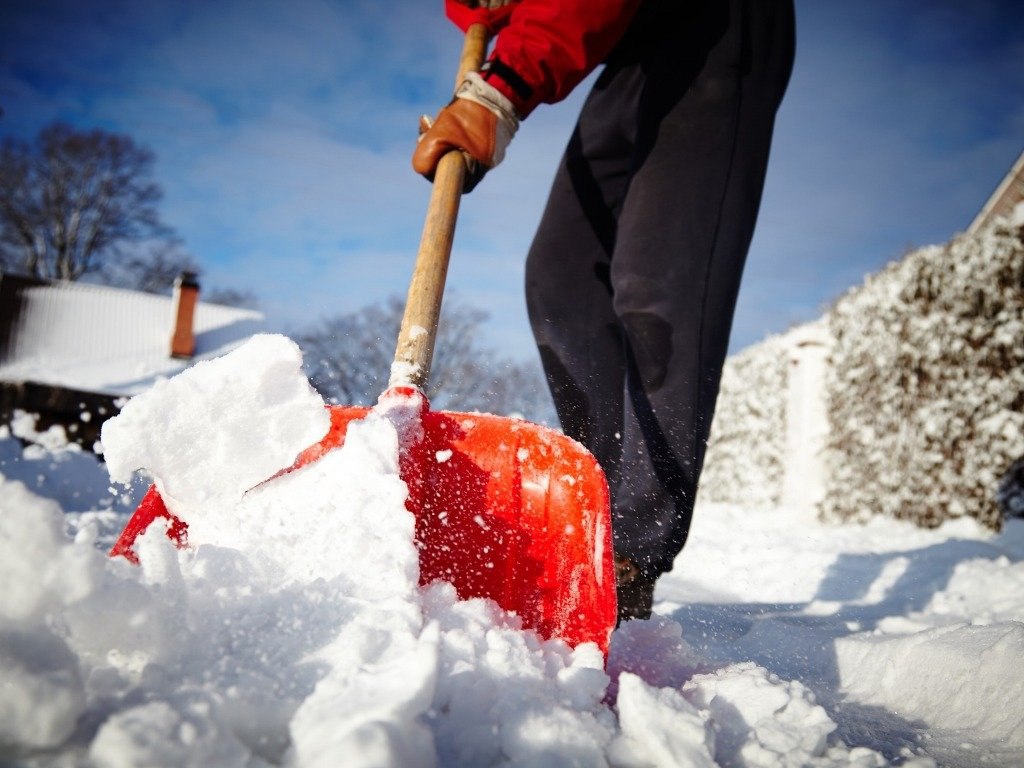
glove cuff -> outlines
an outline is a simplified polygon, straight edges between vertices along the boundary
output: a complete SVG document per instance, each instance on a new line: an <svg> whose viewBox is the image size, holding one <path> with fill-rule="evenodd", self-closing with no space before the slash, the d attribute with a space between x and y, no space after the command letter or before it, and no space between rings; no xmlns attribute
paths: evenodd
<svg viewBox="0 0 1024 768"><path fill-rule="evenodd" d="M484 106L494 113L502 120L508 122L514 133L518 127L520 119L514 106L508 98L482 77L480 73L472 71L467 74L455 93L455 97L472 100Z"/></svg>
<svg viewBox="0 0 1024 768"><path fill-rule="evenodd" d="M474 102L486 108L497 117L494 165L500 163L504 156L505 149L518 129L520 119L511 101L493 86L486 82L478 72L469 72L456 91L455 97Z"/></svg>

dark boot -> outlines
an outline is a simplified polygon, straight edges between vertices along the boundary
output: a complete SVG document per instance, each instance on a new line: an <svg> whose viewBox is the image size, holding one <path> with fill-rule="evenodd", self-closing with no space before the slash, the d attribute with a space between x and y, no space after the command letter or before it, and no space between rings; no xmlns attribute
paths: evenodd
<svg viewBox="0 0 1024 768"><path fill-rule="evenodd" d="M650 618L652 614L653 595L656 580L645 575L628 558L616 556L615 561L618 607L617 626L624 621L636 619L646 620Z"/></svg>

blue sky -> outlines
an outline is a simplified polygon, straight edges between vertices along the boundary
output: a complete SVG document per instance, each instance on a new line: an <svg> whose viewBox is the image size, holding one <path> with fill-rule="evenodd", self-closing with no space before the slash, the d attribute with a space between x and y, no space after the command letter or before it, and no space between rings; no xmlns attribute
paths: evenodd
<svg viewBox="0 0 1024 768"><path fill-rule="evenodd" d="M461 36L443 17L441 0L293 0L3 1L0 11L0 134L29 138L54 119L126 133L157 153L156 178L165 191L161 212L203 267L205 284L254 292L274 326L283 330L405 293L430 188L408 166L419 114L435 111L450 96ZM797 0L798 50L793 78L779 117L761 217L748 263L733 331L733 351L819 314L828 302L913 246L942 242L966 227L1024 147L1024 5L1018 0ZM503 165L463 202L447 293L490 312L485 342L516 358L534 354L522 294L522 261L542 208L549 182L586 90L586 83L562 104L541 108L524 123Z"/></svg>

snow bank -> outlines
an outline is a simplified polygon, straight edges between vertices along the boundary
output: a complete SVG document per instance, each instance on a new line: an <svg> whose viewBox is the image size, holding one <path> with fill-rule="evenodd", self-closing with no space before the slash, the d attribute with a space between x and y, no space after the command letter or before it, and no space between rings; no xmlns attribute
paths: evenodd
<svg viewBox="0 0 1024 768"><path fill-rule="evenodd" d="M673 572L659 581L656 606L683 625L691 659L698 654L717 659L733 673L742 663L754 661L784 684L798 681L811 691L838 727L828 738L881 751L894 763L931 756L945 766L969 768L982 764L1009 768L1024 764L1024 749L1018 735L1023 714L1018 670L1024 659L1018 636L1024 626L1024 521L1013 520L996 536L972 519L960 518L928 531L908 522L876 517L862 525L816 524L813 509L760 509L712 505L698 509L688 543ZM639 647L630 657L651 659L642 666L646 680L696 680L711 671L692 660L690 673L667 677L655 654ZM671 662L685 658L677 650Z"/></svg>
<svg viewBox="0 0 1024 768"><path fill-rule="evenodd" d="M714 662L691 649L679 624L666 618L628 624L614 634L607 672L597 647L541 639L488 600L459 601L447 583L419 587L412 518L403 505L406 489L398 473L396 425L382 412L352 426L344 447L303 468L247 491L264 448L286 464L303 441L317 438L322 408L308 393L289 342L267 338L139 397L105 433L104 443L118 477L147 462L161 487L175 491L175 509L189 521L191 549L176 550L156 523L136 543L140 567L108 558L96 545L97 521L81 516L74 539L67 537L61 507L10 479L0 484L0 690L0 760L26 765L159 766L469 766L884 765L882 755L862 748L850 749L833 735L836 725L804 684L779 678L758 664Z"/></svg>
<svg viewBox="0 0 1024 768"><path fill-rule="evenodd" d="M847 693L863 702L881 705L924 721L931 727L970 732L978 739L1000 742L1007 748L1024 749L1024 678L1020 673L1020 662L1024 654L1024 623L1011 622L986 626L956 625L916 632L906 636L878 635L860 635L837 640L836 651L840 676Z"/></svg>
<svg viewBox="0 0 1024 768"><path fill-rule="evenodd" d="M956 565L945 589L934 594L923 610L880 620L875 631L836 640L836 653L840 680L848 694L861 701L885 706L927 722L932 727L971 732L976 739L998 742L1011 749L1024 750L1024 679L1019 672L1024 650L1024 563L1004 556L992 559L970 559Z"/></svg>
<svg viewBox="0 0 1024 768"><path fill-rule="evenodd" d="M786 435L800 432L802 394L787 405L785 393L799 383L792 349L803 343L801 327L751 347L726 360L700 488L700 500L764 507L789 502L786 491L795 488L819 504L824 515L834 520L861 521L878 514L934 527L953 517L972 517L995 531L1001 524L1000 502L1009 509L1016 485L999 485L1015 461L1024 456L1024 290L1024 241L1020 227L998 219L979 232L909 253L839 299L823 318L830 340L828 371L820 396L826 400L830 423L827 453L810 450L811 464L826 475L822 494L809 487L814 476L786 444Z"/></svg>

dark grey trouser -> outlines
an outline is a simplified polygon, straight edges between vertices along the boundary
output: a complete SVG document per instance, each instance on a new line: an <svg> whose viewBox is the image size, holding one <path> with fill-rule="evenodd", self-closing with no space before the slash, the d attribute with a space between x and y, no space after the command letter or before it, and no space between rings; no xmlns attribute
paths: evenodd
<svg viewBox="0 0 1024 768"><path fill-rule="evenodd" d="M649 577L670 570L687 537L742 272L760 204L775 116L790 75L794 49L793 0L647 1L609 60L585 103L557 174L527 261L526 289L532 327L564 431L590 448L606 471L611 489L616 553L631 558Z"/></svg>

